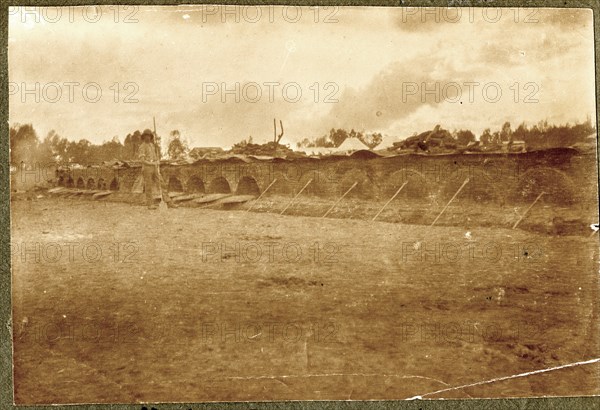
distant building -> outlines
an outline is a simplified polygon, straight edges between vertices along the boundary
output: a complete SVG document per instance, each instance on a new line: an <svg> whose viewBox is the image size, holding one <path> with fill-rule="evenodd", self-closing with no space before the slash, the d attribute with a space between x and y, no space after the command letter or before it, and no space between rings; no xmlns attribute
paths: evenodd
<svg viewBox="0 0 600 410"><path fill-rule="evenodd" d="M219 147L196 147L191 149L189 153L189 157L196 160L203 158L209 158L222 156L225 152L223 148Z"/></svg>

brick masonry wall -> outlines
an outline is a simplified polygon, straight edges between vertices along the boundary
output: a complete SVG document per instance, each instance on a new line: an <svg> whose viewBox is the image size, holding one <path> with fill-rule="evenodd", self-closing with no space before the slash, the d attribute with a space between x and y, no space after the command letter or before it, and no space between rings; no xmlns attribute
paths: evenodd
<svg viewBox="0 0 600 410"><path fill-rule="evenodd" d="M347 157L311 158L291 160L276 159L267 161L253 160L246 162L238 158L220 161L204 161L189 165L161 165L161 173L169 183L169 191L253 193L262 192L275 180L267 194L294 195L309 182L303 193L327 197L339 197L356 183L348 195L369 199L387 200L407 181L403 195L416 198L440 200L450 199L468 177L469 181L462 189L460 196L475 201L530 201L543 190L549 200L555 202L594 201L598 199L597 188L596 157L592 154L581 154L572 149L565 148L517 154L461 154L430 156L414 154L366 159ZM108 168L84 168L59 173L55 184L91 189L113 189L131 193L141 174L141 168L116 169Z"/></svg>

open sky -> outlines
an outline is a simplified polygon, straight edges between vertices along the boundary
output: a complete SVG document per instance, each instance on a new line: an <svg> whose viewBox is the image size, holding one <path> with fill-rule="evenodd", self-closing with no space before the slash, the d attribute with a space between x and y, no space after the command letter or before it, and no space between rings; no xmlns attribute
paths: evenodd
<svg viewBox="0 0 600 410"><path fill-rule="evenodd" d="M32 123L42 139L51 129L73 141L85 138L95 143L123 136L137 129L151 128L154 115L158 133L164 136L177 128L192 146L229 146L251 135L257 143L273 139L273 117L283 121L285 132L282 143L292 144L305 137L312 138L325 134L332 127L384 133L392 138L404 138L440 124L447 129L470 129L478 135L486 128L499 129L504 121L535 123L545 119L552 123L583 121L589 116L595 121L595 100L592 10L558 9L449 9L244 7L185 6L158 7L109 6L78 8L9 8L9 61L10 123Z"/></svg>

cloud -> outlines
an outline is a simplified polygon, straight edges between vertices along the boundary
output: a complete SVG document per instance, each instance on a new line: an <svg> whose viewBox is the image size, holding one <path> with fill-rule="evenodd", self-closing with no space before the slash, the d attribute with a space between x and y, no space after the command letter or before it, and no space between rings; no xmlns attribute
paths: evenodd
<svg viewBox="0 0 600 410"><path fill-rule="evenodd" d="M478 26L469 24L455 25L450 24L438 25L435 33L444 40L428 45L421 54L392 63L378 73L363 87L346 89L340 100L321 121L323 128L341 127L408 135L439 123L450 128L471 128L476 131L502 124L506 120L518 123L522 121L535 122L544 119L554 122L580 121L595 113L593 35L587 23L587 34L559 29L568 24L579 24L590 17L587 13L576 13L571 16L570 11L562 11L567 17L560 19L554 13L544 14L552 22L547 24L506 24L511 28L507 31L500 25L487 24L481 31ZM409 36L431 37L435 34L410 33ZM470 90L475 93L471 102ZM478 84L470 89L469 83ZM494 95L500 91L497 101Z"/></svg>
<svg viewBox="0 0 600 410"><path fill-rule="evenodd" d="M95 104L77 103L21 103L18 94L10 97L10 122L33 122L41 135L53 128L70 139L88 138L96 142L146 127L156 115L159 134L178 129L195 145L229 145L251 135L256 141L271 140L273 118L284 120L285 142L321 135L333 127L386 132L405 131L409 135L428 122L465 123L474 128L485 122L534 117L561 120L595 113L593 36L590 13L584 11L542 9L535 24L522 21L530 15L520 11L517 23L507 10L496 24L483 20L481 8L464 11L459 22L452 23L453 16L440 10L419 15L396 8L341 8L335 17L339 22L329 25L322 21L331 11L321 10L318 19L305 7L300 21L292 24L281 19L282 8L275 8L278 17L271 23L268 17L257 23L233 23L235 15L226 16L230 23L222 24L220 15L212 12L204 19L202 6L139 7L136 24L116 23L108 18L93 24L82 21L24 26L11 21L9 27L9 82L96 82L103 88L103 101ZM203 102L202 86L208 82L231 86L274 81L281 84L274 101L267 101L265 87L260 102L221 100L219 95ZM503 88L502 100L492 104L481 99L481 84L475 102L468 102L467 82L497 83ZM519 85L519 100L523 100L525 83L538 82L537 105L525 105L512 103L514 83ZM304 98L295 104L281 98L281 85L294 82L300 84ZM137 84L136 104L124 104L126 82ZM329 82L335 85L337 103L324 103ZM115 82L119 84L119 103L113 103ZM437 86L439 98L423 90ZM453 86L452 82L460 85L461 99ZM319 89L318 102L313 101L315 87ZM486 18L494 17L491 8Z"/></svg>
<svg viewBox="0 0 600 410"><path fill-rule="evenodd" d="M323 128L339 127L354 128L360 130L380 130L385 129L396 120L406 117L424 105L436 105L440 101L434 96L423 98L424 88L440 86L455 81L459 75L447 61L439 61L431 55L422 55L408 61L395 62L380 72L364 87L359 89L349 88L344 91L338 104L333 105L329 115L323 119ZM447 89L449 98L455 98L455 90Z"/></svg>

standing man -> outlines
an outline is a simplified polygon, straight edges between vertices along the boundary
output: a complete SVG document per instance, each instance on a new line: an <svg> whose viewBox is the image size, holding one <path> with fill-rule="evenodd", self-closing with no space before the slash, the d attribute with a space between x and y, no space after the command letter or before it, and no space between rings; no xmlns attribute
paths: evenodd
<svg viewBox="0 0 600 410"><path fill-rule="evenodd" d="M142 132L142 143L138 151L138 157L142 164L142 171L144 182L144 186L146 197L146 201L149 209L158 209L154 201L153 189L156 182L160 183L162 194L162 198L168 206L170 208L176 208L177 207L171 200L165 183L159 171L159 164L160 166L158 151L156 146L154 143L154 135L152 131L147 129Z"/></svg>

